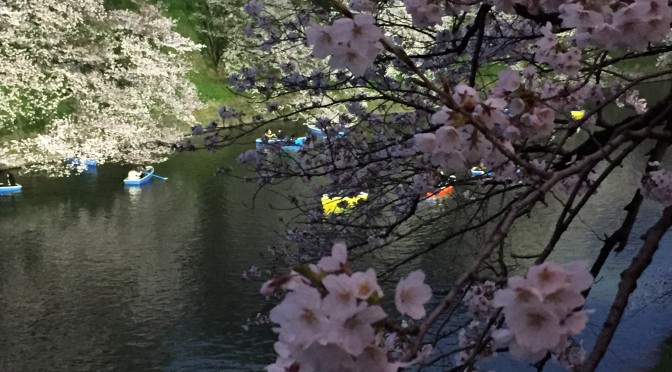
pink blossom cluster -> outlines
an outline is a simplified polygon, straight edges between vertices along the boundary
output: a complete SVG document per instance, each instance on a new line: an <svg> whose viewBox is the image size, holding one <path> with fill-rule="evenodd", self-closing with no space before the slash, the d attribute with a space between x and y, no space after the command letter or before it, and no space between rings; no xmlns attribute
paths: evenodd
<svg viewBox="0 0 672 372"><path fill-rule="evenodd" d="M532 361L538 361L549 353L560 354L572 345L569 337L577 334L585 328L588 319L586 310L582 309L586 299L581 293L592 286L593 279L584 262L573 262L565 267L550 262L530 267L525 277L509 277L507 288L495 292L493 305L503 309L507 329L500 329L492 332L493 341L499 345L508 345L510 353L514 358Z"/></svg>
<svg viewBox="0 0 672 372"><path fill-rule="evenodd" d="M342 18L337 20L330 26L313 25L306 30L307 44L313 46L313 55L318 58L325 58L330 56L329 65L334 68L348 68L354 75L361 76L367 69L372 66L376 57L383 49L380 39L384 36L382 30L374 24L374 18L367 14L358 14L351 18Z"/></svg>
<svg viewBox="0 0 672 372"><path fill-rule="evenodd" d="M472 321L465 327L461 328L458 332L457 343L458 347L462 350L455 354L453 358L455 365L461 366L469 361L472 353L472 349L478 345L481 334L481 323L477 321ZM491 357L496 355L495 351L492 343L487 343L479 353L479 356L484 357Z"/></svg>
<svg viewBox="0 0 672 372"><path fill-rule="evenodd" d="M498 73L498 83L492 91L490 97L504 99L508 102L507 111L510 126L499 126L497 134L512 141L519 140L541 140L547 138L555 128L556 115L564 113L569 116L569 108L583 106L588 101L602 102L605 98L602 89L599 85L588 83L574 85L550 80L540 79L536 69L533 65L529 65L522 70L522 74L510 68L506 68Z"/></svg>
<svg viewBox="0 0 672 372"><path fill-rule="evenodd" d="M405 364L388 360L390 351L386 346L386 339L398 339L385 334L383 324L387 317L380 304L383 294L373 269L369 269L365 272L352 272L347 265L347 249L344 243L333 244L331 256L322 258L316 265L311 265L305 275L294 272L287 276L270 280L262 286L261 293L268 296L281 288L289 291L283 301L272 309L269 317L271 322L278 326L273 330L280 335L275 347L278 357L275 363L267 367L270 372L291 370L310 371L396 371ZM398 283L395 293L395 305L399 312L417 320L426 316L424 305L431 297L431 288L424 282L425 274L421 271L414 271Z"/></svg>
<svg viewBox="0 0 672 372"><path fill-rule="evenodd" d="M659 203L666 207L672 205L672 172L670 171L661 169L662 170L651 171L638 178L637 185L643 196Z"/></svg>
<svg viewBox="0 0 672 372"><path fill-rule="evenodd" d="M663 39L670 31L670 23L672 23L672 8L667 0L639 0L631 1L611 0L613 1L595 3L591 2L574 2L562 4L558 8L565 27L575 28L576 33L574 38L579 46L583 47L590 43L606 49L625 49L644 50L649 42L654 42Z"/></svg>
<svg viewBox="0 0 672 372"><path fill-rule="evenodd" d="M514 14L514 5L519 4L527 8L530 13L537 14L541 12L550 13L559 13L563 26L575 29L574 39L579 47L584 47L590 44L607 49L625 49L644 50L649 42L654 42L662 39L669 33L672 20L672 6L665 0L641 0L627 1L621 0L587 1L530 0L498 0L494 2L498 10Z"/></svg>
<svg viewBox="0 0 672 372"><path fill-rule="evenodd" d="M550 23L540 29L543 35L536 43L537 49L537 55L540 62L547 63L556 71L572 77L577 74L581 67L581 51L578 47L571 46L564 48L559 44L557 36L552 31Z"/></svg>
<svg viewBox="0 0 672 372"><path fill-rule="evenodd" d="M373 13L375 12L377 8L377 4L375 0L351 0L349 4L351 9L355 11L362 12L366 12Z"/></svg>
<svg viewBox="0 0 672 372"><path fill-rule="evenodd" d="M485 160L489 169L496 170L501 176L511 176L515 171L515 166L509 162L507 157L473 125L472 119L501 136L506 136L512 130L519 132L516 128L512 127L509 119L503 110L508 105L504 99L492 97L482 101L476 91L467 85L460 84L455 87L452 99L467 115L444 106L432 115L430 123L438 127L435 132L419 133L414 136L414 144L416 149L427 156L432 165L459 172L467 170ZM503 147L512 152L513 146L507 139L503 139L501 143Z"/></svg>
<svg viewBox="0 0 672 372"><path fill-rule="evenodd" d="M428 27L442 24L442 18L444 14L443 10L437 2L429 0L404 0L404 4L407 12L411 15L413 24L420 27Z"/></svg>
<svg viewBox="0 0 672 372"><path fill-rule="evenodd" d="M639 96L639 90L631 90L626 94L624 99L626 104L633 108L637 114L643 114L647 109L647 100Z"/></svg>
<svg viewBox="0 0 672 372"><path fill-rule="evenodd" d="M470 317L475 320L486 320L491 318L496 315L496 309L493 304L494 295L497 289L496 284L492 281L486 281L483 283L479 283L472 285L465 295L464 301L468 308Z"/></svg>
<svg viewBox="0 0 672 372"><path fill-rule="evenodd" d="M565 107L569 102L559 94L566 88L550 82L541 83L533 81L537 71L532 65L523 70L525 85L518 71L507 68L499 72L499 80L490 97L482 101L474 88L461 84L456 86L452 97L456 104L472 115L468 117L445 106L432 115L430 122L434 125L444 125L432 133L415 134L415 145L419 151L429 154L434 165L455 170L461 170L471 167L484 159L490 169L503 168L507 177L515 170L501 151L475 129L471 121L476 120L497 136L504 147L512 151L513 147L510 141L525 140L540 140L550 135L555 127L556 111ZM586 84L576 90L574 97L580 97L581 102L590 97L601 98L601 92L594 89L594 85ZM530 100L532 90L538 90L540 96Z"/></svg>

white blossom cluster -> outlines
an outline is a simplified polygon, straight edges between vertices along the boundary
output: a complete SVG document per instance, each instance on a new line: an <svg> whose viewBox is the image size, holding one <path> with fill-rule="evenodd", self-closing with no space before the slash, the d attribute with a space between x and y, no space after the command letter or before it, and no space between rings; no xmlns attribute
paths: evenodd
<svg viewBox="0 0 672 372"><path fill-rule="evenodd" d="M36 170L58 172L66 158L96 158L99 162L110 161L139 162L162 159L171 149L158 143L174 143L193 120L192 112L201 105L193 85L186 77L190 69L184 54L201 48L174 31L174 21L164 18L154 6L142 6L138 12L105 10L102 0L46 0L40 1L12 0L0 7L0 52L3 56L0 65L4 88L0 92L0 131L21 134L21 139L0 144L7 152L1 162L6 166L21 166Z"/></svg>
<svg viewBox="0 0 672 372"><path fill-rule="evenodd" d="M496 314L496 310L493 304L494 295L497 289L496 284L492 281L486 281L483 283L479 283L472 285L465 295L464 301L468 308L470 317L475 320L486 320L491 318Z"/></svg>
<svg viewBox="0 0 672 372"><path fill-rule="evenodd" d="M533 15L541 12L552 13L559 13L563 26L575 29L574 39L579 47L584 47L591 44L607 49L626 49L643 50L649 42L659 41L669 33L672 20L672 6L665 0L642 0L626 1L622 0L586 1L529 0L496 0L494 3L497 9L510 13L514 13L513 5L518 4L526 7Z"/></svg>
<svg viewBox="0 0 672 372"><path fill-rule="evenodd" d="M456 86L452 98L458 105L471 114L471 117L452 110L445 106L431 116L431 124L439 126L435 132L419 133L414 136L415 145L418 151L425 154L433 165L458 172L466 170L479 163L483 159L487 159L489 169L498 169L500 174L513 174L515 168L510 164L505 156L481 133L469 121L473 119L477 120L487 128L500 133L506 133L510 125L509 118L502 112L507 104L505 100L498 98L489 98L482 102L477 92L469 86L460 84ZM513 149L510 142L504 141L503 145L509 150Z"/></svg>
<svg viewBox="0 0 672 372"><path fill-rule="evenodd" d="M310 265L310 273L303 275L294 272L288 276L270 280L262 286L261 293L268 296L281 288L289 291L283 300L270 311L270 321L278 326L274 329L279 335L279 341L274 345L279 359L267 368L271 372L291 370L328 372L333 371L396 371L407 364L389 360L389 354L398 352L398 338L384 331L383 324L387 317L380 304L383 294L373 269L369 269L365 272L351 272L347 265L347 249L344 244L338 243L333 246L331 256L322 258L317 265ZM420 271L414 271L398 283L395 293L395 303L397 310L413 319L421 319L426 315L424 305L431 297L431 289L424 281L425 275Z"/></svg>
<svg viewBox="0 0 672 372"><path fill-rule="evenodd" d="M573 45L563 49L559 44L558 38L552 31L550 23L540 29L543 35L536 43L539 62L548 63L554 70L569 76L573 76L577 74L581 67L581 50Z"/></svg>
<svg viewBox="0 0 672 372"><path fill-rule="evenodd" d="M421 27L434 26L442 23L442 18L444 15L444 11L438 3L425 0L404 0L404 4L407 12L411 15L412 19L414 25Z"/></svg>
<svg viewBox="0 0 672 372"><path fill-rule="evenodd" d="M500 346L508 345L510 353L514 358L536 362L545 356L548 352L559 354L573 345L569 338L585 329L588 317L584 307L585 299L581 293L592 286L593 279L584 262L573 262L565 267L550 262L530 267L525 277L516 276L509 278L507 288L497 291L494 295L493 306L503 309L506 327L492 332L493 341Z"/></svg>
<svg viewBox="0 0 672 372"><path fill-rule="evenodd" d="M351 18L342 18L337 20L330 26L321 26L315 25L308 28L306 34L308 44L313 46L313 55L317 58L325 58L330 56L329 65L334 68L347 68L355 75L362 75L373 63L376 57L383 49L380 40L383 36L382 30L374 24L374 18L368 14L358 14Z"/></svg>
<svg viewBox="0 0 672 372"><path fill-rule="evenodd" d="M565 27L575 28L576 33L574 37L579 47L584 47L590 43L606 49L623 49L644 50L649 42L657 41L665 37L670 31L670 24L672 20L672 7L667 0L643 0L627 1L614 0L600 3L584 2L563 3L558 8Z"/></svg>

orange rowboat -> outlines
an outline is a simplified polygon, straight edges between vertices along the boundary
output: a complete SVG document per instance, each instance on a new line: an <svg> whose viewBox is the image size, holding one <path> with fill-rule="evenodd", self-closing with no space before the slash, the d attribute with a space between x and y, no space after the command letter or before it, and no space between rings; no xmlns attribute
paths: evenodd
<svg viewBox="0 0 672 372"><path fill-rule="evenodd" d="M426 193L425 196L429 199L436 199L448 196L451 196L454 192L454 186L446 186L433 193Z"/></svg>

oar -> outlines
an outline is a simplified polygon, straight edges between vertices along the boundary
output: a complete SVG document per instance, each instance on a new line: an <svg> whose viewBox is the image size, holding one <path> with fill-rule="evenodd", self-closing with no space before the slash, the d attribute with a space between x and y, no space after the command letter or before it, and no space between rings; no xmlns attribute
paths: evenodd
<svg viewBox="0 0 672 372"><path fill-rule="evenodd" d="M150 173L146 171L140 171L143 173L160 179L164 180L168 180L168 178L167 177L163 177L152 173Z"/></svg>

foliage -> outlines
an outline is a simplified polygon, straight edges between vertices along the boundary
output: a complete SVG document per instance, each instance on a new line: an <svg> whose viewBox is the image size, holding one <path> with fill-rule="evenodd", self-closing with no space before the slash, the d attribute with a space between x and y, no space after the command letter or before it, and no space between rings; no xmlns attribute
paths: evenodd
<svg viewBox="0 0 672 372"><path fill-rule="evenodd" d="M189 68L183 54L200 49L197 45L173 31L174 23L163 17L155 7L140 4L138 12L104 9L102 0L72 1L39 1L12 0L4 2L0 22L0 52L3 56L0 69L4 78L0 92L0 130L6 134L21 132L25 138L5 142L0 149L0 156L5 167L24 167L31 170L58 171L63 160L72 157L95 158L100 162L108 160L138 163L159 160L169 152L159 143L171 143L179 139L185 123L193 122L192 112L200 106L193 85L186 79Z"/></svg>
<svg viewBox="0 0 672 372"><path fill-rule="evenodd" d="M497 351L528 360L540 371L551 358L573 369L594 371L607 350L630 297L672 222L672 173L660 168L672 139L672 93L666 93L652 106L638 95L637 84L655 79L672 80L670 61L672 8L666 0L607 0L596 3L572 0L511 0L477 1L392 0L314 1L314 5L252 0L243 7L253 21L246 34L260 38L261 49L269 53L267 63L242 68L229 78L237 91L265 98L267 117L257 110L223 108L219 113L227 128L208 128L205 147L225 146L278 120L303 120L317 128L295 155L289 157L280 144L262 140L261 146L239 157L257 172L256 182L262 186L297 180L305 182L310 195L287 194L298 213L287 233L296 250L276 250L284 260L318 262L318 266L294 266L296 273L272 281L289 292L270 318L279 327L278 362L268 368L277 371L339 370L339 360L357 370L395 370L412 362L434 365L453 358L454 370L474 370L477 362ZM334 275L346 282L358 273L343 265L332 270L320 269L319 260L334 241L346 240L351 260L390 251L389 258L375 265L383 279L457 238L474 239L479 233L486 236L462 270L429 311L401 311L418 322L408 329L390 324L382 325L377 301L361 298L340 328L333 326L326 300L335 291L324 280ZM612 174L624 160L640 149L648 150L648 159L631 182L639 188L623 206L626 212L614 231L605 231L600 246L590 266L562 266L545 262L557 249L559 241L605 182L620 182ZM659 218L648 230L631 263L624 267L609 313L590 352L581 350L580 336L588 314L582 308L590 289L589 276L596 277L610 256L625 248L645 198L662 204ZM521 218L540 211L551 197L563 204L547 244L537 248L525 276L510 276L518 261L507 237ZM320 196L347 197L366 192L369 196L347 213L324 215ZM441 210L422 208L427 195L446 183L465 192ZM627 61L654 56L661 67L653 71L619 70ZM385 343L383 329L404 339L403 353ZM360 339L320 336L323 325L337 335L352 330ZM485 308L466 317L460 308L477 308L494 298L496 310ZM605 114L606 106L628 107L616 119ZM573 120L570 112L578 107L587 110L581 119ZM428 357L421 346L430 343L439 352ZM473 176L473 167L486 167L488 176ZM395 250L403 241L414 248L406 251ZM308 326L317 326L315 335L307 331ZM500 297L508 292L509 303ZM365 354L366 344L374 354Z"/></svg>

